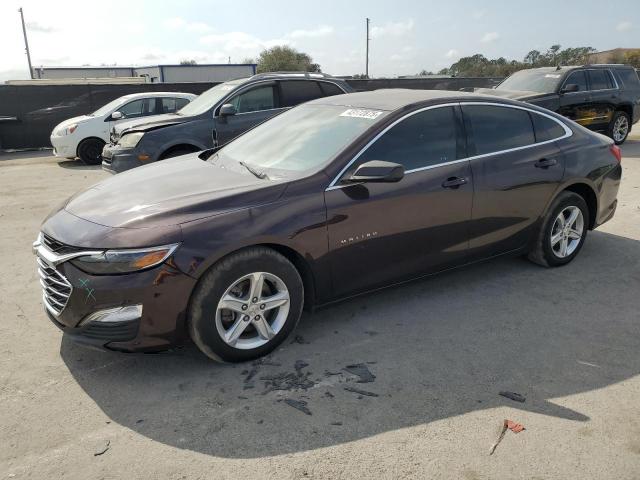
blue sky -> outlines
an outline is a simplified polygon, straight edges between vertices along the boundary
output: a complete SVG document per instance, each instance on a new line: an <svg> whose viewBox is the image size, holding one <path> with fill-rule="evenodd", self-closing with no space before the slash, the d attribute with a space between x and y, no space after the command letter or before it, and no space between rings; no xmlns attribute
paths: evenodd
<svg viewBox="0 0 640 480"><path fill-rule="evenodd" d="M564 46L592 46L600 50L618 47L640 47L640 6L637 0L618 0L613 8L601 1L548 0L524 1L417 0L369 1L325 0L321 2L281 0L264 1L252 0L175 0L87 0L81 1L3 0L0 4L0 81L10 78L25 78L28 74L17 7L24 6L34 65L137 64L177 63L182 59L194 59L201 63L239 62L272 45L287 44L310 54L325 72L338 75L364 72L365 36L365 16L371 18L370 74L375 77L414 74L423 69L438 70L463 56L478 53L491 57L521 58L531 49L545 49L556 42Z"/></svg>

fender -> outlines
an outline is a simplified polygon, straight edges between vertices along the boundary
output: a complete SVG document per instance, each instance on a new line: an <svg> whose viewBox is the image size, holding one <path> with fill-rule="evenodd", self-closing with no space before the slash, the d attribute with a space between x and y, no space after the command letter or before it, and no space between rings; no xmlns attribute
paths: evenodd
<svg viewBox="0 0 640 480"><path fill-rule="evenodd" d="M173 138L163 144L158 148L156 150L152 158L152 161L155 161L159 160L163 153L169 149L175 146L180 145L191 145L195 147L199 150L204 150L211 147L198 140L194 138L188 137L179 137L177 138Z"/></svg>
<svg viewBox="0 0 640 480"><path fill-rule="evenodd" d="M538 221L541 221L547 214L551 206L558 196L561 193L574 185L585 185L591 189L596 200L595 210L597 215L599 211L599 201L600 201L598 193L599 190L593 181L585 177L581 178L573 178L560 184L548 201ZM590 223L595 222L596 218L590 219Z"/></svg>

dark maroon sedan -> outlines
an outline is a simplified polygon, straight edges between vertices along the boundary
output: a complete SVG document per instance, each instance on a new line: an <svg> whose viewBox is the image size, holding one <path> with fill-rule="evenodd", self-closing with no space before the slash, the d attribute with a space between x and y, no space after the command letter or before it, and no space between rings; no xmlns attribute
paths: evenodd
<svg viewBox="0 0 640 480"><path fill-rule="evenodd" d="M536 263L551 267L567 264L579 253L588 232L614 216L621 173L620 151L611 140L539 107L500 98L453 92L398 90L382 90L322 98L292 109L256 127L225 146L143 167L107 180L73 196L46 219L35 245L45 309L53 322L76 340L104 348L123 351L153 351L167 348L190 337L205 354L217 360L242 361L265 355L281 343L294 329L304 309L503 254L525 254Z"/></svg>

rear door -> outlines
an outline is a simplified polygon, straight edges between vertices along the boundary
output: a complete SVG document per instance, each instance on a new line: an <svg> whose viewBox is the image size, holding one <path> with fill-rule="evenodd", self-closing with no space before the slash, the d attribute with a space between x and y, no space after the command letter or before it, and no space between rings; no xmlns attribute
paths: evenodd
<svg viewBox="0 0 640 480"><path fill-rule="evenodd" d="M325 192L333 285L335 296L344 296L438 270L464 262L468 244L473 188L469 163L465 158L459 107L441 106L412 114L390 127L360 153L340 178L348 178L360 164L372 160L383 160L402 164L405 168L405 177L397 183L372 183L350 184L338 182Z"/></svg>
<svg viewBox="0 0 640 480"><path fill-rule="evenodd" d="M474 181L473 215L471 224L470 255L475 259L488 257L523 247L529 240L546 205L562 178L564 171L564 161L562 153L554 140L567 134L564 127L550 117L520 107L492 104L470 104L462 104L470 154L470 164Z"/></svg>
<svg viewBox="0 0 640 480"><path fill-rule="evenodd" d="M282 110L279 101L278 93L275 82L257 84L246 89L229 99L228 103L234 105L237 113L235 115L224 117L216 116L215 120L214 143L221 146L256 125L268 119Z"/></svg>
<svg viewBox="0 0 640 480"><path fill-rule="evenodd" d="M608 126L613 116L615 109L615 105L619 102L618 98L620 93L617 83L608 69L589 69L587 72L590 88L590 106L592 110L592 116L589 127L595 130L605 130Z"/></svg>

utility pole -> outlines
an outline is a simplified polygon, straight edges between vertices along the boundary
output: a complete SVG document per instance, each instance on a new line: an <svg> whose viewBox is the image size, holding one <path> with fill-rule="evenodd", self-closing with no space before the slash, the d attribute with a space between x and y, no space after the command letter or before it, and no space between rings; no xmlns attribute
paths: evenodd
<svg viewBox="0 0 640 480"><path fill-rule="evenodd" d="M24 20L23 9L19 7L19 12L21 16L22 26L24 38L26 55L27 55L28 63L29 68L30 78L33 79L33 71L31 61L29 48L26 29Z"/></svg>
<svg viewBox="0 0 640 480"><path fill-rule="evenodd" d="M369 43L370 39L369 34L369 29L370 19L366 17L366 63L365 76L368 80L369 76Z"/></svg>

